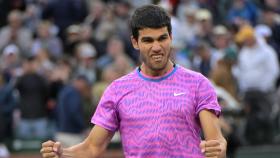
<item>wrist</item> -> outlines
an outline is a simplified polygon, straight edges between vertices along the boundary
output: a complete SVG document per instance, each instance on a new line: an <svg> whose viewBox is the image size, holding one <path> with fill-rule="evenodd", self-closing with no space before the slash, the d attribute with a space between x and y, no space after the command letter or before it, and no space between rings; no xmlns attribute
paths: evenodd
<svg viewBox="0 0 280 158"><path fill-rule="evenodd" d="M223 140L222 138L220 142L221 144L221 149L222 149L221 153L220 158L226 158L227 145L227 141L223 138Z"/></svg>

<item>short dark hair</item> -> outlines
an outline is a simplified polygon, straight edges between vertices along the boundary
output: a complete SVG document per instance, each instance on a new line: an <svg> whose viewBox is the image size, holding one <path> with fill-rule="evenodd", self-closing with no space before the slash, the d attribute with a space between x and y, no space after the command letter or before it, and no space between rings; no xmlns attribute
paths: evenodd
<svg viewBox="0 0 280 158"><path fill-rule="evenodd" d="M170 33L171 35L171 30L172 30L170 17L166 11L162 8L156 5L151 4L149 5L145 5L139 8L137 8L131 18L130 25L133 38L138 39L139 34L139 30L146 28L158 28L167 27L169 35Z"/></svg>

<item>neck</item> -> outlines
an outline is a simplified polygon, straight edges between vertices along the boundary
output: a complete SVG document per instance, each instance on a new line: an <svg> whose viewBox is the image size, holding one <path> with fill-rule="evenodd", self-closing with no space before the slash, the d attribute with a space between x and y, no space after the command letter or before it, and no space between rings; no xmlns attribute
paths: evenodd
<svg viewBox="0 0 280 158"><path fill-rule="evenodd" d="M173 69L173 65L175 65L170 61L169 61L166 66L162 69L155 70L155 69L148 68L146 64L145 66L144 62L140 67L141 71L145 74L149 76L153 76L154 77L158 76L162 76L168 72Z"/></svg>

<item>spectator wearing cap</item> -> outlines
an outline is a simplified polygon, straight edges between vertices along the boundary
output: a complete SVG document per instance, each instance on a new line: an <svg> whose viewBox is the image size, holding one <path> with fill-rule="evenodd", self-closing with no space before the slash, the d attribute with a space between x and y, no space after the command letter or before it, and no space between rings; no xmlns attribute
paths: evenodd
<svg viewBox="0 0 280 158"><path fill-rule="evenodd" d="M88 96L90 91L89 87L90 87L89 81L88 80L86 76L80 75L76 77L69 83L70 84L65 85L63 89L59 92L56 110L57 126L58 130L56 134L55 135L55 139L63 144L68 147L69 146L82 142L85 136L86 124L85 124L83 108L84 101L84 97Z"/></svg>
<svg viewBox="0 0 280 158"><path fill-rule="evenodd" d="M268 26L264 24L259 24L255 26L255 32L256 36L263 39L265 43L266 42L267 43L272 34L272 32L269 26Z"/></svg>
<svg viewBox="0 0 280 158"><path fill-rule="evenodd" d="M76 48L76 55L77 63L77 67L74 73L76 75L82 75L86 76L88 80L92 83L94 83L96 80L97 79L96 75L96 65L95 58L97 54L95 47L91 44L86 42L82 43L79 43Z"/></svg>
<svg viewBox="0 0 280 158"><path fill-rule="evenodd" d="M10 12L8 16L8 25L4 27L0 30L0 38L1 36L0 45L0 50L2 50L5 46L10 44L14 44L18 45L19 49L23 50L21 55L29 55L30 48L31 46L32 36L31 32L23 27L22 22L22 14L21 12L17 10L14 10Z"/></svg>
<svg viewBox="0 0 280 158"><path fill-rule="evenodd" d="M40 49L44 49L48 51L49 54L48 54L51 58L55 58L56 59L62 56L62 43L60 39L51 33L51 28L53 24L51 22L47 21L41 21L37 27L37 37L34 41L32 45L32 53L33 55L37 55L39 53Z"/></svg>
<svg viewBox="0 0 280 158"><path fill-rule="evenodd" d="M3 50L2 57L1 68L4 69L15 68L19 66L20 51L18 47L19 46L17 46L13 44L9 44L11 45L7 45Z"/></svg>
<svg viewBox="0 0 280 158"><path fill-rule="evenodd" d="M64 53L68 56L73 57L75 53L75 49L80 41L80 38L81 26L77 24L74 24L67 27L66 34L66 38L64 44L65 51Z"/></svg>
<svg viewBox="0 0 280 158"><path fill-rule="evenodd" d="M223 25L216 25L213 29L212 33L213 35L212 41L214 45L213 53L215 53L217 57L217 60L219 60L225 57L226 56L231 56L233 60L237 55L237 51L235 45L230 40L230 35L228 29Z"/></svg>
<svg viewBox="0 0 280 158"><path fill-rule="evenodd" d="M184 12L184 19L182 21L182 26L183 32L180 32L185 35L186 40L185 41L189 43L190 43L190 45L194 42L196 34L198 34L199 30L198 28L199 28L198 24L196 20L196 12L198 9L194 7L186 7L186 8Z"/></svg>
<svg viewBox="0 0 280 158"><path fill-rule="evenodd" d="M7 45L4 49L1 58L1 68L3 75L4 80L7 82L14 82L17 78L17 77L21 76L23 72L20 59L20 52L19 48L15 45L13 44L9 44L11 45Z"/></svg>
<svg viewBox="0 0 280 158"><path fill-rule="evenodd" d="M213 42L215 47L211 51L216 55L217 59L212 69L209 76L212 81L218 86L224 88L231 96L232 97L237 98L237 86L231 70L233 65L236 61L237 55L237 51L235 47L230 41L229 33L226 27L222 25L218 25L213 28Z"/></svg>
<svg viewBox="0 0 280 158"><path fill-rule="evenodd" d="M212 15L210 11L206 9L200 9L196 11L196 15L195 16L198 23L198 30L199 30L197 34L197 39L198 41L202 41L211 44L209 45L214 45L211 42L211 37L213 26L213 19Z"/></svg>
<svg viewBox="0 0 280 158"><path fill-rule="evenodd" d="M235 38L236 42L241 43L242 47L239 53L238 60L237 64L234 70L234 74L238 81L239 88L241 92L246 93L248 90L253 89L264 92L270 92L274 90L275 86L276 80L279 74L279 64L277 58L276 52L272 48L266 44L261 44L255 35L255 30L251 26L247 25L240 28L239 32L236 34Z"/></svg>

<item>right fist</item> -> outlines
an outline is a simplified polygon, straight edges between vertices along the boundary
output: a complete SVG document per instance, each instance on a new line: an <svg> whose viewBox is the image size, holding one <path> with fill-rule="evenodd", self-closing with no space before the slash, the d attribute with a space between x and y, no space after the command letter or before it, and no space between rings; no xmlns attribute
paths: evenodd
<svg viewBox="0 0 280 158"><path fill-rule="evenodd" d="M40 151L43 158L61 158L62 153L62 149L61 144L60 142L56 142L52 141L49 140L49 141L42 143L42 147Z"/></svg>

